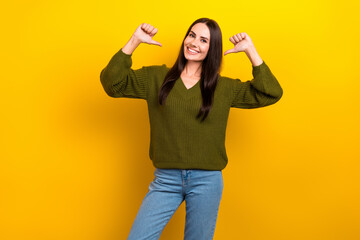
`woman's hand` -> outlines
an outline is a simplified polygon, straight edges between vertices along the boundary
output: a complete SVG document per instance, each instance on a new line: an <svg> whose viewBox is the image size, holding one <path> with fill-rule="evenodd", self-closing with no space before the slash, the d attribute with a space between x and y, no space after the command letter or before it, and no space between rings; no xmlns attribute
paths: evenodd
<svg viewBox="0 0 360 240"><path fill-rule="evenodd" d="M247 33L243 32L230 37L230 41L234 44L234 48L228 50L224 52L224 56L230 53L245 52L251 62L253 66L257 66L262 65L263 61L257 52L253 43L251 39Z"/></svg>
<svg viewBox="0 0 360 240"><path fill-rule="evenodd" d="M133 38L135 38L137 42L151 44L162 46L162 44L152 39L157 32L159 30L151 25L146 23L143 23L137 28L133 35Z"/></svg>
<svg viewBox="0 0 360 240"><path fill-rule="evenodd" d="M229 50L225 51L224 55L231 53L243 52L244 51L250 47L254 47L254 45L251 39L247 33L243 32L242 32L230 37L231 38L229 40L234 44L234 48Z"/></svg>

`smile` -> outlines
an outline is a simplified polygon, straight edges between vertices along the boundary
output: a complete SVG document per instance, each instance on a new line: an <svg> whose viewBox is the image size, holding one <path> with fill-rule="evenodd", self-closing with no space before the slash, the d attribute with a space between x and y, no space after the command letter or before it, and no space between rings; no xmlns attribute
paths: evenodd
<svg viewBox="0 0 360 240"><path fill-rule="evenodd" d="M198 53L200 52L196 51L195 50L188 47L187 48L187 52L190 54L194 55Z"/></svg>

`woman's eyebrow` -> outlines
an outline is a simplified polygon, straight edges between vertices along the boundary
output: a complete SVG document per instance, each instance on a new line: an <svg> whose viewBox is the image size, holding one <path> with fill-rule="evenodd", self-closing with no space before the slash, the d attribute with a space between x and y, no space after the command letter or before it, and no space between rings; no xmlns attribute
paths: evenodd
<svg viewBox="0 0 360 240"><path fill-rule="evenodd" d="M209 39L203 36L200 37L208 40ZM197 34L193 31L189 31L195 34L195 35Z"/></svg>

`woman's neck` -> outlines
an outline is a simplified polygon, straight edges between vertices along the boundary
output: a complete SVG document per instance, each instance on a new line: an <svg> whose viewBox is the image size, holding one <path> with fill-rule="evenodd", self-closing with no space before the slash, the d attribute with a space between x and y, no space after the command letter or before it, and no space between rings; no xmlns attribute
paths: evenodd
<svg viewBox="0 0 360 240"><path fill-rule="evenodd" d="M191 78L200 78L201 76L202 66L202 62L188 61L187 62L183 71L183 75L184 73L186 77L187 76Z"/></svg>

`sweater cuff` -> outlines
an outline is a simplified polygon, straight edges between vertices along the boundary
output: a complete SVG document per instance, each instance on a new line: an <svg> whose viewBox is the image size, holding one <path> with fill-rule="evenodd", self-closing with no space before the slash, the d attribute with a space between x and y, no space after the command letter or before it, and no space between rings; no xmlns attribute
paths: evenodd
<svg viewBox="0 0 360 240"><path fill-rule="evenodd" d="M122 51L122 48L119 50L120 54L130 57L132 56L132 52L131 54L127 54Z"/></svg>
<svg viewBox="0 0 360 240"><path fill-rule="evenodd" d="M253 76L257 75L258 73L266 68L267 68L267 66L264 60L263 61L260 65L256 66L253 66L253 71L252 69Z"/></svg>
<svg viewBox="0 0 360 240"><path fill-rule="evenodd" d="M122 63L125 67L130 68L132 65L132 54L127 54L122 51L122 47L115 55L116 56L114 56L116 60L114 61L118 62L116 63L122 65Z"/></svg>

